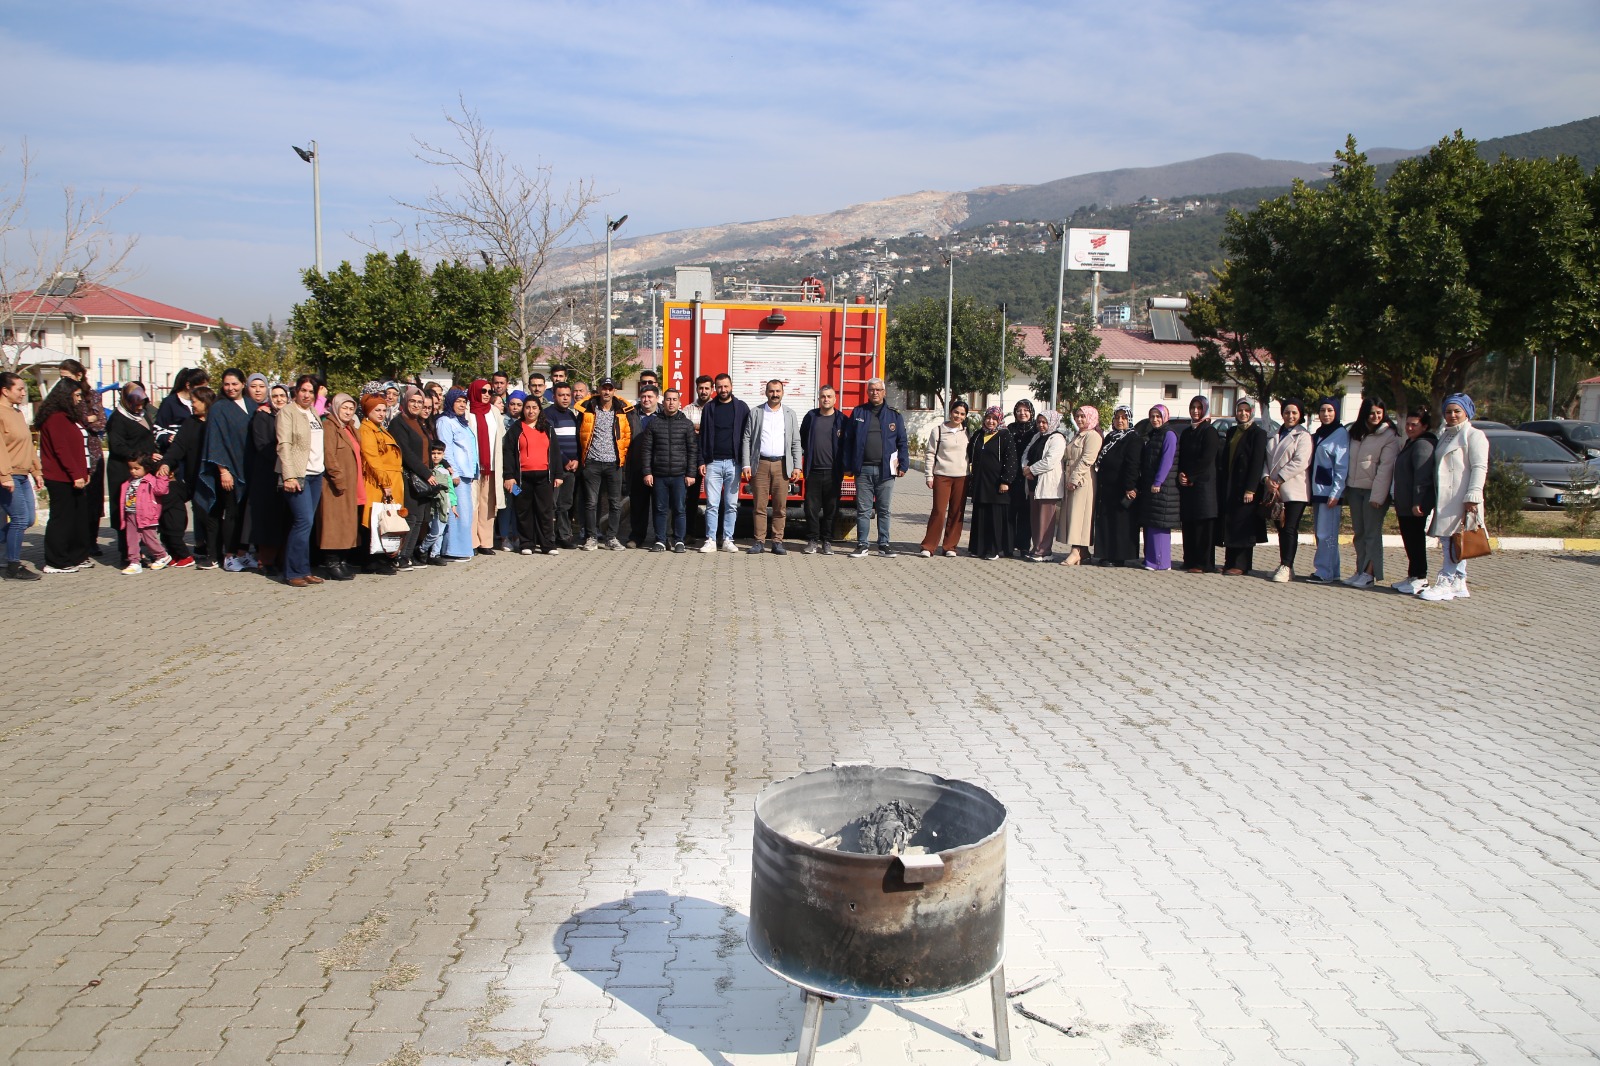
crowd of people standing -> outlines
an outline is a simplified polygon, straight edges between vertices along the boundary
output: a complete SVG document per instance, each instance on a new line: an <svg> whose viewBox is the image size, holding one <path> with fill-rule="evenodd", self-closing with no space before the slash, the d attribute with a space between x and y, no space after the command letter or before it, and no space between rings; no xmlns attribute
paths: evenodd
<svg viewBox="0 0 1600 1066"><path fill-rule="evenodd" d="M853 476L857 503L856 557L889 556L892 486L910 467L906 424L879 378L867 383L868 400L846 414L828 386L804 415L786 401L781 380L766 383L767 402L753 407L733 396L730 376L701 377L689 399L645 371L634 403L608 378L591 391L558 367L515 390L504 373L460 387L370 381L357 395L333 394L312 374L284 384L229 368L214 389L204 371L184 370L154 414L142 383L122 385L109 415L75 360L35 411L36 453L20 410L27 388L15 374L0 375L0 458L5 461L6 578L37 578L21 561L22 532L34 521L34 492L49 492L44 573L63 574L92 566L107 502L121 570L129 575L172 567L269 572L294 587L433 566L509 550L528 555L626 546L684 553L691 532L703 538L698 550L786 554L786 511L791 488L803 484L808 553L831 554L842 481ZM1340 581L1339 529L1348 508L1356 565L1344 583L1361 588L1383 581L1382 529L1387 508L1394 505L1410 571L1394 588L1437 601L1468 596L1463 561L1452 556L1449 537L1477 519L1487 467L1487 445L1467 395L1446 400L1440 436L1426 407L1413 409L1398 430L1383 403L1367 397L1354 424L1341 426L1335 397L1319 400L1314 431L1300 400L1281 402L1282 426L1270 437L1248 399L1238 401L1227 433L1218 432L1205 397L1196 396L1181 434L1161 404L1137 427L1131 409L1118 406L1107 429L1091 405L1073 411L1071 432L1060 413L1017 402L1010 424L995 406L972 429L962 400L926 436L925 478L934 500L919 554L957 556L971 501L967 553L982 559L1014 558L1063 564L1172 570L1172 530L1182 530L1182 571L1248 575L1271 526L1278 533L1277 583L1293 579L1303 515L1312 510L1316 547L1308 581ZM754 499L754 538L746 549L733 540L741 485ZM1444 565L1429 582L1426 538L1439 537Z"/></svg>

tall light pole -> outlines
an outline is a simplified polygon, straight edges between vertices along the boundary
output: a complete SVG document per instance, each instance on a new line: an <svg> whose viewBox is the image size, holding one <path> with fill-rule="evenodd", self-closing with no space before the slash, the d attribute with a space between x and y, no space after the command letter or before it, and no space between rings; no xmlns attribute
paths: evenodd
<svg viewBox="0 0 1600 1066"><path fill-rule="evenodd" d="M1006 381L1005 363L1008 338L1006 320L1007 308L1006 303L1002 301L997 304L1000 315L999 384L998 404L1004 411L1004 392Z"/></svg>
<svg viewBox="0 0 1600 1066"><path fill-rule="evenodd" d="M605 324L605 377L610 379L612 372L612 298L611 253L612 234L627 220L628 215L624 215L614 220L607 216L606 221L605 271L606 275Z"/></svg>
<svg viewBox="0 0 1600 1066"><path fill-rule="evenodd" d="M657 359L662 359L661 345L657 330L657 305L658 293L665 287L663 283L658 281L650 283L649 288L651 300L651 310L650 343L655 351Z"/></svg>
<svg viewBox="0 0 1600 1066"><path fill-rule="evenodd" d="M322 227L320 201L320 156L317 143L314 139L309 142L310 146L309 150L295 146L291 146L303 161L310 163L312 167L314 213L315 268L319 275L323 273Z"/></svg>
<svg viewBox="0 0 1600 1066"><path fill-rule="evenodd" d="M1046 224L1050 233L1061 243L1061 251L1058 284L1057 312L1053 333L1054 337L1050 394L1051 411L1057 410L1061 337L1063 325L1064 297L1064 282L1067 253L1067 223L1064 219L1060 226L1050 223Z"/></svg>
<svg viewBox="0 0 1600 1066"><path fill-rule="evenodd" d="M952 402L951 391L951 373L953 330L953 280L955 256L952 243L947 249L946 261L949 267L947 294L947 325L945 355L945 365L943 399L946 405L946 416Z"/></svg>

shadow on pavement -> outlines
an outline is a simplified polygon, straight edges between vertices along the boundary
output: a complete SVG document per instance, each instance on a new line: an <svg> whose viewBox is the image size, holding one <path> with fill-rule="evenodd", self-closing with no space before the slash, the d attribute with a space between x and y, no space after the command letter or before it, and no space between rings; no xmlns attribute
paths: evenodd
<svg viewBox="0 0 1600 1066"><path fill-rule="evenodd" d="M658 891L646 891L578 912L555 932L552 947L567 967L658 1026L665 1033L695 1047L717 1066L731 1066L723 1054L793 1054L797 1049L804 994L767 970L752 957L745 943L747 917L731 907L703 899ZM821 1039L823 1046L853 1031L865 1021L871 1004L842 1000L825 1010Z"/></svg>

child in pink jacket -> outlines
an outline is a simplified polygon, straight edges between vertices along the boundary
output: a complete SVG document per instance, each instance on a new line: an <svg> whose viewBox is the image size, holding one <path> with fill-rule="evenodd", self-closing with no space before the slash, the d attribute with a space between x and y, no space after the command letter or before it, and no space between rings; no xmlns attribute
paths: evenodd
<svg viewBox="0 0 1600 1066"><path fill-rule="evenodd" d="M152 459L146 456L128 460L129 479L123 489L122 504L129 565L121 572L125 574L138 574L142 572L142 554L145 549L155 558L150 569L159 571L171 564L172 560L162 547L158 529L161 513L161 500L169 491L170 479L152 472Z"/></svg>

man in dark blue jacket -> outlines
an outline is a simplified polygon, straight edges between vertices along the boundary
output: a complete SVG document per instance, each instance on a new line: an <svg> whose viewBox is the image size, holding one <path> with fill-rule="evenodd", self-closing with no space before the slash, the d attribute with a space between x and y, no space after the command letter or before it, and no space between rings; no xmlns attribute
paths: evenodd
<svg viewBox="0 0 1600 1066"><path fill-rule="evenodd" d="M858 546L851 558L862 558L870 554L868 540L872 515L877 514L877 554L881 557L894 557L889 538L890 506L894 479L905 475L909 460L907 432L902 414L886 404L886 386L882 378L873 378L867 382L868 402L857 406L849 418L847 454L849 458L846 470L855 476Z"/></svg>
<svg viewBox="0 0 1600 1066"><path fill-rule="evenodd" d="M832 554L831 542L845 462L848 422L836 406L836 392L831 385L823 385L819 393L819 406L806 414L801 422L801 444L803 452L804 500L808 526L808 540L804 554Z"/></svg>
<svg viewBox="0 0 1600 1066"><path fill-rule="evenodd" d="M731 376L720 373L715 379L715 398L702 411L699 433L699 470L707 493L706 540L700 552L715 552L719 546L726 551L737 551L733 537L738 505L740 479L739 464L744 432L750 413L747 403L733 396Z"/></svg>

